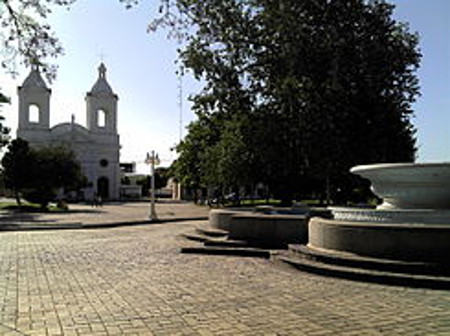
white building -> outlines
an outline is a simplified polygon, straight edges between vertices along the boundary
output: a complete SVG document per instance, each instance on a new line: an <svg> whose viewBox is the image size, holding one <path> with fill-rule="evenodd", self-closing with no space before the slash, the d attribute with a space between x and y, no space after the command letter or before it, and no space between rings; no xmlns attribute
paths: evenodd
<svg viewBox="0 0 450 336"><path fill-rule="evenodd" d="M91 186L84 190L84 199L92 199L95 192L105 199L119 199L120 179L119 154L120 147L117 129L117 107L118 97L111 88L106 79L106 68L103 63L98 68L99 76L92 88L86 95L86 127L76 123L73 116L71 122L63 123L50 127L50 100L51 92L42 78L37 67L32 68L30 73L18 90L19 102L19 123L17 131L17 137L28 141L31 146L45 146L57 144L64 144L70 147L75 153Z"/></svg>

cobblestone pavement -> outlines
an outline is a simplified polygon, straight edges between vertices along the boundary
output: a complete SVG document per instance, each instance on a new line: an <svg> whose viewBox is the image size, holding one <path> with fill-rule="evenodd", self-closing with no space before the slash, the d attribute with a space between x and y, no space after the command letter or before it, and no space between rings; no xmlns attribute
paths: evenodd
<svg viewBox="0 0 450 336"><path fill-rule="evenodd" d="M186 243L178 234L191 231L197 223L192 221L90 230L63 230L0 232L0 335L316 335L450 335L450 291L442 291L393 287L328 278L300 272L264 259L183 254L179 254L179 247Z"/></svg>

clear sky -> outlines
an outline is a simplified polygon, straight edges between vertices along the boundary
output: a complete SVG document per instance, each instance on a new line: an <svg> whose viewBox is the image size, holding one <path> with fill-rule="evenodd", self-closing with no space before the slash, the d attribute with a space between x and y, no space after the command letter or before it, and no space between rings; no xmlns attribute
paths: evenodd
<svg viewBox="0 0 450 336"><path fill-rule="evenodd" d="M186 135L185 126L195 117L189 108L187 97L199 90L200 84L188 77L183 78L182 109L179 103L179 81L176 75L177 42L168 40L165 32L147 33L147 23L157 14L157 0L143 1L135 8L128 10L117 0L79 0L68 10L57 9L50 19L53 27L65 48L66 54L55 61L59 66L57 79L50 85L52 90L51 107L51 125L70 121L72 113L76 116L76 122L85 125L85 95L92 87L97 77L97 68L102 59L108 68L107 78L112 88L119 96L118 124L122 147L121 152L121 161L143 161L147 152L154 150L159 153L163 165L168 166L177 155L170 149L180 140L180 124L182 133ZM421 68L418 72L422 95L414 106L417 115L413 121L418 130L418 161L450 161L450 49L450 0L395 0L396 7L395 18L409 23L412 31L417 31L421 38L420 46L423 56ZM17 100L16 89L26 77L28 70L23 70L18 78L14 79L2 75L0 86L5 94L12 98L13 104L3 107L3 114L14 133L17 126Z"/></svg>

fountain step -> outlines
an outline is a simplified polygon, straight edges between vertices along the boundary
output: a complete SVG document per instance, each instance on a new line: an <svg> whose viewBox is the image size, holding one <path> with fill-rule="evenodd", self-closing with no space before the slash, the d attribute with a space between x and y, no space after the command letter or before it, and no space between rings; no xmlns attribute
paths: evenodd
<svg viewBox="0 0 450 336"><path fill-rule="evenodd" d="M193 233L186 233L181 235L184 238L189 240L198 242L202 243L206 246L211 246L234 247L246 247L250 244L246 241L234 240L230 240L226 238L228 237L210 237L205 235Z"/></svg>
<svg viewBox="0 0 450 336"><path fill-rule="evenodd" d="M302 245L289 245L289 252L281 253L276 258L290 265L302 270L323 275L339 277L355 280L409 286L414 287L437 288L450 288L450 274L448 265L440 265L427 263L390 260L363 257L348 253L336 251L329 251L312 248Z"/></svg>
<svg viewBox="0 0 450 336"><path fill-rule="evenodd" d="M228 235L228 231L223 230L215 228L213 228L207 225L200 225L196 227L196 232L201 235L212 237L223 237Z"/></svg>
<svg viewBox="0 0 450 336"><path fill-rule="evenodd" d="M227 247L250 247L249 242L240 240L236 240L222 239L218 238L220 239L209 239L205 241L204 242L204 246L208 246Z"/></svg>
<svg viewBox="0 0 450 336"><path fill-rule="evenodd" d="M212 255L237 256L244 257L256 257L269 259L271 255L271 252L267 250L254 248L235 247L231 248L223 247L201 246L199 247L183 247L179 250L182 253L205 254Z"/></svg>
<svg viewBox="0 0 450 336"><path fill-rule="evenodd" d="M206 236L201 234L191 233L184 233L186 234L181 234L181 238L182 237L189 240L203 243L209 239L210 238Z"/></svg>
<svg viewBox="0 0 450 336"><path fill-rule="evenodd" d="M266 249L274 249L287 248L287 243L273 239L268 239L264 237L248 237L248 239L242 239L231 237L227 231L211 227L206 224L201 224L195 227L195 232L183 234L181 236L189 240L203 243L206 246L239 247L254 247Z"/></svg>
<svg viewBox="0 0 450 336"><path fill-rule="evenodd" d="M205 246L212 246L228 248L241 247L253 247L265 249L278 249L287 246L284 244L280 244L276 242L263 240L242 240L230 239L226 236L210 236L199 233L194 232L196 233L189 233L181 234L181 238L182 237L188 240L201 243Z"/></svg>
<svg viewBox="0 0 450 336"><path fill-rule="evenodd" d="M278 260L299 270L319 275L331 277L341 278L349 280L409 287L433 289L450 289L450 277L426 275L420 275L400 273L382 271L331 264L310 260L306 258L293 257L280 254L275 257Z"/></svg>
<svg viewBox="0 0 450 336"><path fill-rule="evenodd" d="M450 265L430 262L415 261L395 260L360 256L355 254L346 252L322 249L296 244L298 245L289 245L289 252L294 255L314 261L343 266L373 270L398 273L421 275L446 276L450 276Z"/></svg>

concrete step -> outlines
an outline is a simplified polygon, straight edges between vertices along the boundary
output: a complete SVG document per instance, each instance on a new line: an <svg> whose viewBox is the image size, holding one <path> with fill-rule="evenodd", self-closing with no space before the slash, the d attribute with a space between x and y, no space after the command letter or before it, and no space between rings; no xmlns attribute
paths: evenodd
<svg viewBox="0 0 450 336"><path fill-rule="evenodd" d="M348 267L358 268L378 271L419 275L450 276L450 264L441 264L426 262L421 262L401 260L392 260L359 256L354 254L338 251L332 251L308 247L308 246L298 244L289 245L289 253L295 257L323 263Z"/></svg>
<svg viewBox="0 0 450 336"><path fill-rule="evenodd" d="M273 243L264 241L256 241L236 240L230 239L226 236L210 236L200 233L197 229L192 233L187 233L181 234L181 237L188 240L197 242L202 243L206 246L227 247L233 248L234 247L242 247L268 249L278 249L280 245L274 245Z"/></svg>
<svg viewBox="0 0 450 336"><path fill-rule="evenodd" d="M247 241L235 240L231 240L224 238L211 238L204 241L204 245L206 246L227 247L251 247Z"/></svg>
<svg viewBox="0 0 450 336"><path fill-rule="evenodd" d="M223 230L215 228L213 228L207 225L198 225L196 228L196 233L198 233L198 234L210 237L223 237L228 235L228 231Z"/></svg>
<svg viewBox="0 0 450 336"><path fill-rule="evenodd" d="M450 277L446 276L420 275L400 273L375 270L338 265L316 261L305 258L296 257L289 253L287 254L279 254L274 257L275 261L280 261L297 269L307 272L323 276L334 277L357 281L409 287L433 289L450 289Z"/></svg>
<svg viewBox="0 0 450 336"><path fill-rule="evenodd" d="M256 257L270 259L271 255L270 251L265 250L261 249L251 248L236 247L230 248L224 247L203 246L199 247L182 247L180 250L181 253L206 254L211 255L236 256L245 257Z"/></svg>
<svg viewBox="0 0 450 336"><path fill-rule="evenodd" d="M209 239L210 238L206 236L201 234L191 233L185 233L180 235L182 236L182 237L189 240L198 242L202 242L203 243Z"/></svg>

